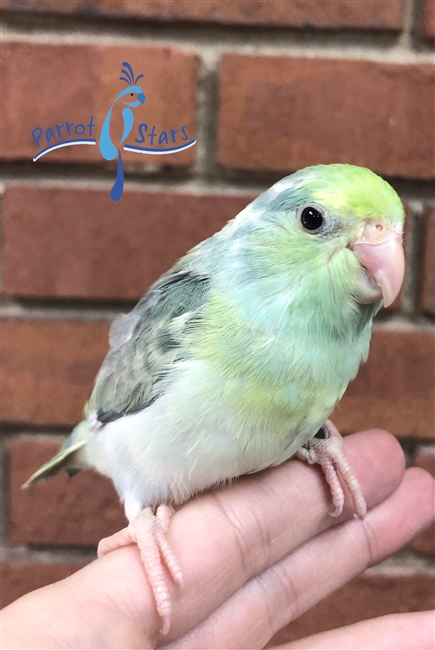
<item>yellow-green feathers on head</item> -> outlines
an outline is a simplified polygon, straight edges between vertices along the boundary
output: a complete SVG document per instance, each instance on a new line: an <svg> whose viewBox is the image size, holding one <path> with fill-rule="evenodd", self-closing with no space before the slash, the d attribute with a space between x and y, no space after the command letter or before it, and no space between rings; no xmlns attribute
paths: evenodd
<svg viewBox="0 0 435 650"><path fill-rule="evenodd" d="M329 211L343 217L352 216L362 220L367 219L387 219L400 224L404 222L404 210L400 199L394 189L379 176L368 169L346 164L332 164L308 167L276 183L274 189L283 191L287 183L297 189L302 201L313 201L322 205Z"/></svg>

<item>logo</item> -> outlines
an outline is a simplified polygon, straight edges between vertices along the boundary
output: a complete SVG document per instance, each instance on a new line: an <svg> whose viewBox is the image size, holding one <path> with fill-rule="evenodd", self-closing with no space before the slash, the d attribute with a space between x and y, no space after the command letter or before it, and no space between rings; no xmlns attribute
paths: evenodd
<svg viewBox="0 0 435 650"><path fill-rule="evenodd" d="M138 85L139 80L143 78L143 73L135 77L131 64L123 61L120 80L128 85L117 96L108 111L98 135L98 144L100 153L105 160L111 161L117 159L117 172L115 181L110 192L111 199L116 202L122 197L124 183L124 173L122 151L127 151L141 154L164 155L171 154L183 151L195 145L196 139L189 139L185 124L178 129L173 128L159 132L154 125L150 130L147 123L141 122L134 130L135 118L134 109L143 105L147 101L142 85ZM94 133L96 126L94 116L90 116L87 124L67 121L63 124L56 124L54 129L37 126L31 131L31 135L39 150L33 158L34 163L49 152L64 147L78 145L97 145L97 139ZM122 134L114 141L112 123L113 111L123 104L121 113L122 119ZM129 137L137 144L130 144L126 142ZM147 136L150 146L139 146L147 143Z"/></svg>

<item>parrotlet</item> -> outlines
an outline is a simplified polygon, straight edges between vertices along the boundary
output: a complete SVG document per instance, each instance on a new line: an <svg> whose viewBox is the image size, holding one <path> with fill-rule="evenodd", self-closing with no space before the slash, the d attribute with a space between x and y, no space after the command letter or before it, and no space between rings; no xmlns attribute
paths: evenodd
<svg viewBox="0 0 435 650"><path fill-rule="evenodd" d="M31 476L25 486L63 470L70 474L90 466L112 479L125 509L129 527L99 542L99 556L123 545L138 544L166 633L169 629L171 609L170 579L182 585L182 573L165 536L173 508L199 492L239 476L283 463L295 454L311 463L321 463L331 489L335 516L341 512L344 499L339 474L351 492L357 514L364 517L366 504L357 480L341 449L341 436L327 419L368 354L373 318L382 305L389 306L400 291L404 273L402 235L405 211L393 187L368 169L342 164L311 166L280 180L257 198L219 232L192 249L151 287L131 312L115 320L110 331L110 349L97 376L85 412L85 419L76 426L57 455Z"/></svg>

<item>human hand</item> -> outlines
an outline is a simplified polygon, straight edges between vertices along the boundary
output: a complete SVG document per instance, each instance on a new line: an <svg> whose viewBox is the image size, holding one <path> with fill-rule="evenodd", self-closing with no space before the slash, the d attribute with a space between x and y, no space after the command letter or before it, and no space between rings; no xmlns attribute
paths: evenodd
<svg viewBox="0 0 435 650"><path fill-rule="evenodd" d="M263 648L278 630L368 567L377 563L407 543L434 520L434 480L421 469L413 468L404 471L403 453L394 437L381 431L367 431L344 439L346 454L359 477L369 510L364 522L353 518L351 505L347 502L342 516L336 520L329 516L329 493L320 471L294 460L256 475L247 476L224 488L206 493L186 504L172 519L168 537L182 568L185 580L184 590L173 587L172 627L169 634L162 638L159 632L160 618L136 547L122 548L99 559L65 580L28 594L3 610L3 647L14 648L193 648ZM431 613L420 612L385 617L316 635L281 647L290 648L431 648L433 644L433 618Z"/></svg>

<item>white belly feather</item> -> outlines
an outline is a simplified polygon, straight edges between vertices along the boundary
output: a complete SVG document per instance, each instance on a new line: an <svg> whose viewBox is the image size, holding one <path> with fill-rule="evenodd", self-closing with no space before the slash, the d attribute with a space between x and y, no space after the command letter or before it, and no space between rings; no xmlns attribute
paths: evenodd
<svg viewBox="0 0 435 650"><path fill-rule="evenodd" d="M140 412L119 418L90 433L89 455L95 468L112 479L119 494L126 503L127 514L130 518L143 507L167 502L176 504L186 500L195 493L243 474L281 462L288 458L311 437L312 432L288 433L288 437L275 438L265 431L240 429L236 414L212 398L219 378L206 361L184 361L178 365L176 378L171 381L164 394L151 405Z"/></svg>

